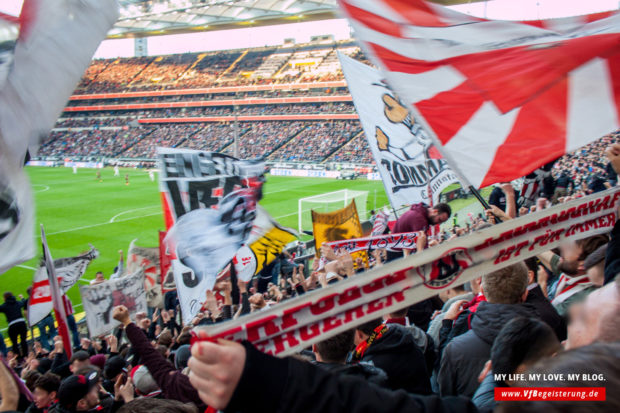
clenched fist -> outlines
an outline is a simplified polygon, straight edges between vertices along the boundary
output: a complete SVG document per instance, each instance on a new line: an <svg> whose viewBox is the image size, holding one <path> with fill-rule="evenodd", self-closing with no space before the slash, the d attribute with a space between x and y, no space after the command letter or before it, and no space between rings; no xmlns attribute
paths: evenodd
<svg viewBox="0 0 620 413"><path fill-rule="evenodd" d="M126 326L131 323L131 320L130 315L128 309L124 305L120 305L115 307L112 314L113 318L118 321L124 326Z"/></svg>

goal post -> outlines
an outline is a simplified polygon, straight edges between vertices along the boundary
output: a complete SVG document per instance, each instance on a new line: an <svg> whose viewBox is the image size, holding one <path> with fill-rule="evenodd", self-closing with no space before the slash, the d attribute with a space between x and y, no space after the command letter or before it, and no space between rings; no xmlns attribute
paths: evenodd
<svg viewBox="0 0 620 413"><path fill-rule="evenodd" d="M346 189L312 196L298 199L298 229L301 234L304 231L312 231L312 218L311 211L324 212L331 212L343 208L347 205L354 199L356 204L358 214L361 221L367 220L367 207L368 191L360 191Z"/></svg>

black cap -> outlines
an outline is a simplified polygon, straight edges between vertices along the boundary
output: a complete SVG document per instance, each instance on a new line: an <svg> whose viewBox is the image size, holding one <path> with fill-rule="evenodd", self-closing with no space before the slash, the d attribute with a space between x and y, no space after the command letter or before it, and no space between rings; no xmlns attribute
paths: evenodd
<svg viewBox="0 0 620 413"><path fill-rule="evenodd" d="M89 353L83 350L79 350L74 352L70 359L70 363L72 363L76 360L83 361L91 359Z"/></svg>
<svg viewBox="0 0 620 413"><path fill-rule="evenodd" d="M75 409L78 401L86 396L93 387L97 385L98 381L98 374L94 371L87 376L81 375L73 375L63 380L57 394L59 406L68 409Z"/></svg>
<svg viewBox="0 0 620 413"><path fill-rule="evenodd" d="M105 364L103 374L105 379L109 380L113 380L117 375L124 371L127 372L126 365L127 367L127 363L123 357L119 356L113 356L108 359Z"/></svg>

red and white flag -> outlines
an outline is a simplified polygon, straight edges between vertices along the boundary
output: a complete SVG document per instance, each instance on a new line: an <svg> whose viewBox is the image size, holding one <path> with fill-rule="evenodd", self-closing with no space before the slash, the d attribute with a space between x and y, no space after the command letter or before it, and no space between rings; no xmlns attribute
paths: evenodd
<svg viewBox="0 0 620 413"><path fill-rule="evenodd" d="M43 225L41 225L41 240L42 244L44 261L47 272L55 316L58 326L59 333L62 339L64 348L68 358L70 358L72 354L71 341L69 334L65 308L56 273L53 259L52 258L47 243Z"/></svg>
<svg viewBox="0 0 620 413"><path fill-rule="evenodd" d="M452 168L476 188L521 177L542 165L619 128L620 72L620 13L610 12L553 20L520 22L487 20L465 15L423 0L339 0L340 5L349 18L358 39L369 56L382 70L388 82L422 124L426 123L436 144Z"/></svg>

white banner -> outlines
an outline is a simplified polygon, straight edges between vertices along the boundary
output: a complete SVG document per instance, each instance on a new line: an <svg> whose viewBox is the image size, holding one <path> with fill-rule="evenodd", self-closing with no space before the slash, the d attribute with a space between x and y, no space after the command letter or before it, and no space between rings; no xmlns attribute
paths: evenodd
<svg viewBox="0 0 620 413"><path fill-rule="evenodd" d="M34 276L31 294L29 298L28 311L28 322L30 326L34 326L51 312L53 307L49 281L46 266L40 266L36 271ZM61 295L65 294L83 275L91 261L99 256L99 252L91 245L91 249L87 252L78 256L58 259L54 260L54 265Z"/></svg>
<svg viewBox="0 0 620 413"><path fill-rule="evenodd" d="M451 184L457 182L457 177L450 169L445 160L440 159L428 134L414 118L383 80L382 74L377 70L339 53L342 68L372 154L383 181L388 198L393 208L397 209L401 207L421 202L432 204L428 191L432 194L432 200L436 203L442 190Z"/></svg>
<svg viewBox="0 0 620 413"><path fill-rule="evenodd" d="M95 337L109 332L120 323L112 318L112 310L115 306L122 305L127 307L132 317L137 313L147 311L146 296L146 292L144 286L144 274L140 271L137 273L114 280L109 280L99 284L89 285L80 285L80 292L89 332L91 337Z"/></svg>
<svg viewBox="0 0 620 413"><path fill-rule="evenodd" d="M194 329L199 340L214 340L220 338L238 341L249 340L266 353L284 356L295 352L375 318L408 306L437 294L441 289L460 285L482 275L502 268L558 246L560 243L609 232L617 220L615 206L620 198L620 186L612 189L550 208L467 235L355 276L259 312L225 323Z"/></svg>

